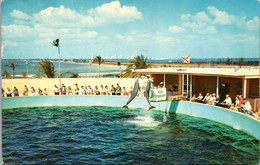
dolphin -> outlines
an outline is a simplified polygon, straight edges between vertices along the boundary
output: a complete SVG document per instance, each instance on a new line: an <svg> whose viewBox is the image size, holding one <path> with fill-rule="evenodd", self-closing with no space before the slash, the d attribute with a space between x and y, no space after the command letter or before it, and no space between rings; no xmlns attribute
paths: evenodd
<svg viewBox="0 0 260 165"><path fill-rule="evenodd" d="M149 98L149 94L152 82L152 80L148 80L147 83L146 88L144 93L144 97L145 96L148 103L150 105L149 110L154 109L152 108L156 108L150 104Z"/></svg>
<svg viewBox="0 0 260 165"><path fill-rule="evenodd" d="M140 91L139 82L139 77L135 82L133 91L130 91L131 96L130 97L127 102L126 105L125 105L122 107L128 109L128 104L137 96L139 89Z"/></svg>

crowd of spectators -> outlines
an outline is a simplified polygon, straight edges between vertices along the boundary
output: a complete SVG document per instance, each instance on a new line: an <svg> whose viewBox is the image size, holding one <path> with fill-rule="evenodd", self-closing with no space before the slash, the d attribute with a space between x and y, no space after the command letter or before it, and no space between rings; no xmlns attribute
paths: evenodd
<svg viewBox="0 0 260 165"><path fill-rule="evenodd" d="M232 100L229 94L226 94L225 98L222 102L220 99L220 96L217 96L217 98L215 93L211 94L210 93L206 93L205 97L203 97L202 93L198 93L200 94L196 97L196 95L193 95L193 97L191 99L192 102L196 102L203 103L210 105L225 107L226 108L250 115L251 115L258 118L258 115L256 115L260 112L256 111L258 110L254 111L249 101L247 98L243 98L242 95L240 95L236 96L235 103L232 103ZM186 92L184 92L183 97L187 100L189 100L187 96Z"/></svg>
<svg viewBox="0 0 260 165"><path fill-rule="evenodd" d="M111 85L110 89L107 85L100 85L100 87L97 86L97 85L93 88L89 85L84 86L80 86L76 83L73 89L71 86L66 87L63 83L60 88L56 85L55 84L52 91L54 96L55 95L118 95L127 96L131 93L129 92L134 89L133 88L132 86L130 91L125 88L127 87L121 87L118 82L116 85L117 86ZM27 85L25 85L23 91L22 96L45 96L49 95L49 91L45 87L43 90L39 88L38 87L36 91L34 87L31 87L31 90L28 89ZM19 92L17 88L15 86L12 91L9 87L5 90L2 87L2 97L15 97L19 96ZM140 90L139 96L144 96L144 87L141 87L141 92Z"/></svg>

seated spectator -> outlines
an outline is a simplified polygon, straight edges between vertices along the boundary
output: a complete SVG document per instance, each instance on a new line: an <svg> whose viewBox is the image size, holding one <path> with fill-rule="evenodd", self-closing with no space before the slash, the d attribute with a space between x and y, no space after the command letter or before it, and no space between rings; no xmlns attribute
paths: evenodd
<svg viewBox="0 0 260 165"><path fill-rule="evenodd" d="M67 95L73 95L73 91L71 87L69 86L68 85L68 90Z"/></svg>
<svg viewBox="0 0 260 165"><path fill-rule="evenodd" d="M168 88L167 95L169 97L173 96L173 94L170 88L169 90Z"/></svg>
<svg viewBox="0 0 260 165"><path fill-rule="evenodd" d="M95 95L100 95L100 92L97 86L96 85L94 91Z"/></svg>
<svg viewBox="0 0 260 165"><path fill-rule="evenodd" d="M6 92L5 90L6 96L7 97L12 97L12 92L10 88L8 86Z"/></svg>
<svg viewBox="0 0 260 165"><path fill-rule="evenodd" d="M48 92L46 88L44 88L43 95L48 96Z"/></svg>
<svg viewBox="0 0 260 165"><path fill-rule="evenodd" d="M38 90L37 95L40 96L42 95L42 91L39 87L37 90Z"/></svg>
<svg viewBox="0 0 260 165"><path fill-rule="evenodd" d="M199 93L199 97L198 95L197 100L199 102L203 102L202 99L203 101L203 97L202 93Z"/></svg>
<svg viewBox="0 0 260 165"><path fill-rule="evenodd" d="M81 95L86 95L87 93L84 87L85 86L81 86L80 93L81 91Z"/></svg>
<svg viewBox="0 0 260 165"><path fill-rule="evenodd" d="M209 101L210 97L211 97L209 93L208 92L202 101L207 104L209 103Z"/></svg>
<svg viewBox="0 0 260 165"><path fill-rule="evenodd" d="M88 95L93 95L93 90L89 84L88 89Z"/></svg>
<svg viewBox="0 0 260 165"><path fill-rule="evenodd" d="M27 85L24 86L23 96L28 96L28 90L29 92Z"/></svg>
<svg viewBox="0 0 260 165"><path fill-rule="evenodd" d="M104 88L102 84L100 87L99 93L100 92L101 95L106 95L105 89Z"/></svg>
<svg viewBox="0 0 260 165"><path fill-rule="evenodd" d="M219 94L216 98L215 104L216 106L220 106L220 98Z"/></svg>
<svg viewBox="0 0 260 165"><path fill-rule="evenodd" d="M61 96L62 95L66 95L67 88L66 87L63 83L60 89Z"/></svg>
<svg viewBox="0 0 260 165"><path fill-rule="evenodd" d="M239 103L240 99L239 101L239 96L236 96L235 100L236 98L234 106L234 110L238 111L238 107Z"/></svg>
<svg viewBox="0 0 260 165"><path fill-rule="evenodd" d="M232 103L232 101L228 93L226 96L226 99L220 104L224 107L230 108Z"/></svg>
<svg viewBox="0 0 260 165"><path fill-rule="evenodd" d="M242 110L244 102L242 95L239 95L239 103L237 109L239 112L242 112Z"/></svg>
<svg viewBox="0 0 260 165"><path fill-rule="evenodd" d="M215 93L213 93L209 100L209 105L215 105L216 99Z"/></svg>
<svg viewBox="0 0 260 165"><path fill-rule="evenodd" d="M74 93L74 95L79 95L79 89L78 84L75 84Z"/></svg>
<svg viewBox="0 0 260 165"><path fill-rule="evenodd" d="M19 92L17 88L15 86L13 90L14 97L15 97L19 96Z"/></svg>
<svg viewBox="0 0 260 165"><path fill-rule="evenodd" d="M55 83L53 91L54 93L54 95L59 95L59 89Z"/></svg>
<svg viewBox="0 0 260 165"><path fill-rule="evenodd" d="M246 98L242 99L244 100L244 104L243 109L244 113L251 115L253 115L252 108L250 103Z"/></svg>
<svg viewBox="0 0 260 165"><path fill-rule="evenodd" d="M112 84L111 86L111 90L110 90L112 95L115 95L116 94L116 90L114 86Z"/></svg>
<svg viewBox="0 0 260 165"><path fill-rule="evenodd" d="M34 87L31 87L31 96L35 96L36 95L36 91L35 91Z"/></svg>
<svg viewBox="0 0 260 165"><path fill-rule="evenodd" d="M106 95L110 95L109 90L107 84L105 87L105 91Z"/></svg>
<svg viewBox="0 0 260 165"><path fill-rule="evenodd" d="M197 98L195 94L194 94L192 98L191 99L192 102L196 102L197 100Z"/></svg>
<svg viewBox="0 0 260 165"><path fill-rule="evenodd" d="M88 88L89 87L85 86L86 95L88 95Z"/></svg>
<svg viewBox="0 0 260 165"><path fill-rule="evenodd" d="M125 87L124 86L122 92L123 96L128 96L128 93Z"/></svg>

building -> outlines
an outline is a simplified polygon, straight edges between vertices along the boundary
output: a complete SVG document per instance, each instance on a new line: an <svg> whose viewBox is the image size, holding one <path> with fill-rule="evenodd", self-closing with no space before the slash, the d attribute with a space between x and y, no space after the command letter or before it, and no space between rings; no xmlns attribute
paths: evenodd
<svg viewBox="0 0 260 165"><path fill-rule="evenodd" d="M236 95L243 95L244 98L248 98L250 100L251 104L254 109L259 109L259 68L150 68L146 69L137 69L132 71L137 73L150 74L154 79L154 86L158 86L162 81L167 89L169 88L169 85L172 85L174 90L174 95L182 95L186 91L190 97L194 94L198 95L201 92L205 96L206 93L216 93L216 96L220 96L221 100L224 100L226 94L230 94L233 103Z"/></svg>

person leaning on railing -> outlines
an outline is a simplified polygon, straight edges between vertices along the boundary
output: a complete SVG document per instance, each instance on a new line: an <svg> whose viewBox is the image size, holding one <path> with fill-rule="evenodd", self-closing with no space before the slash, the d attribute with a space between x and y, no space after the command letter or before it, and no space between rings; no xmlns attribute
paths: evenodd
<svg viewBox="0 0 260 165"><path fill-rule="evenodd" d="M220 102L221 106L229 108L231 107L232 101L229 94L228 95L227 93L226 98L221 104Z"/></svg>

